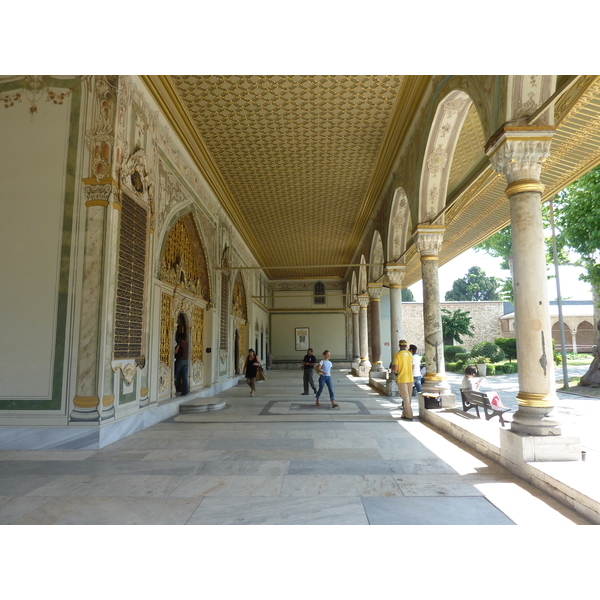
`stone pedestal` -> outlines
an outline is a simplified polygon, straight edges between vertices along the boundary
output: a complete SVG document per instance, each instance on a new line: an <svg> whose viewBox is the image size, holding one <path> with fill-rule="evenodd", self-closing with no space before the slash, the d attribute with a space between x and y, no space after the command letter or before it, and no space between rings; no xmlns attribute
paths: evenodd
<svg viewBox="0 0 600 600"><path fill-rule="evenodd" d="M540 436L522 435L511 430L502 428L500 432L500 451L502 457L514 463L526 462L575 461L581 461L581 446L579 438L575 437L544 435Z"/></svg>

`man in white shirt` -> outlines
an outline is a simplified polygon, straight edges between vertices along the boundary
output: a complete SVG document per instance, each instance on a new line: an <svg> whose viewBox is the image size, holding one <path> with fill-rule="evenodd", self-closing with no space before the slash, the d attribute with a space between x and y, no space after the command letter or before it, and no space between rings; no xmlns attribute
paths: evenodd
<svg viewBox="0 0 600 600"><path fill-rule="evenodd" d="M414 381L414 386L412 395L416 396L422 391L421 380L421 365L420 367L421 358L417 351L416 345L412 344L409 347L409 349L412 354L412 369Z"/></svg>

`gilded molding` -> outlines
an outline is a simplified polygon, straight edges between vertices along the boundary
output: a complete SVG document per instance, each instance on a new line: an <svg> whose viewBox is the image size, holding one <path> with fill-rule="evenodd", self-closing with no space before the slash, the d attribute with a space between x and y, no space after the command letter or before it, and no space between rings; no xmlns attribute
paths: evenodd
<svg viewBox="0 0 600 600"><path fill-rule="evenodd" d="M516 397L520 406L543 408L548 408L556 406L558 400L556 394L542 394L519 391Z"/></svg>
<svg viewBox="0 0 600 600"><path fill-rule="evenodd" d="M114 394L109 394L111 395L107 395L103 396L102 401L102 407L111 406L114 402L115 397ZM148 388L145 388L147 395L147 392Z"/></svg>
<svg viewBox="0 0 600 600"><path fill-rule="evenodd" d="M439 257L435 255L423 255L419 258L422 262L427 261L439 261Z"/></svg>
<svg viewBox="0 0 600 600"><path fill-rule="evenodd" d="M446 379L446 377L445 376L438 373L429 373L428 371L425 375L425 380L428 381L442 381Z"/></svg>
<svg viewBox="0 0 600 600"><path fill-rule="evenodd" d="M514 181L508 185L505 191L505 196L510 197L520 193L529 192L536 192L543 193L545 186L538 181L540 180L518 180Z"/></svg>
<svg viewBox="0 0 600 600"><path fill-rule="evenodd" d="M76 408L95 408L99 405L100 400L98 396L84 396L76 395L73 400L73 403Z"/></svg>

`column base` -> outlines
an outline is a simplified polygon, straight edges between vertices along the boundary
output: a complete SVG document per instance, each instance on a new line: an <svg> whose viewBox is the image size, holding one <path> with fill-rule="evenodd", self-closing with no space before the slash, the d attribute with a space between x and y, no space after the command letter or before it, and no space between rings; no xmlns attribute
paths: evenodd
<svg viewBox="0 0 600 600"><path fill-rule="evenodd" d="M357 376L362 377L368 377L371 370L371 363L368 361L361 361L358 366L356 370Z"/></svg>
<svg viewBox="0 0 600 600"><path fill-rule="evenodd" d="M383 367L383 364L380 360L379 362L373 363L371 367L370 371L375 372L383 372L388 370Z"/></svg>
<svg viewBox="0 0 600 600"><path fill-rule="evenodd" d="M511 431L524 435L537 436L561 436L560 422L551 417L554 407L531 407L519 406L518 410L514 414L511 426Z"/></svg>
<svg viewBox="0 0 600 600"><path fill-rule="evenodd" d="M552 436L540 436L524 435L508 429L500 428L500 453L503 458L515 463L524 462L577 461L581 461L582 457L580 439L576 437Z"/></svg>

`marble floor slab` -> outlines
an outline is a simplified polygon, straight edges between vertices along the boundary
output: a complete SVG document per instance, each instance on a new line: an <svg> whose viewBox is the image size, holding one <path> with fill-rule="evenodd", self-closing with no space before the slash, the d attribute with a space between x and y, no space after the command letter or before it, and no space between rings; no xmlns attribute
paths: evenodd
<svg viewBox="0 0 600 600"><path fill-rule="evenodd" d="M367 525L368 521L361 500L357 498L312 498L309 504L304 499L280 497L260 498L235 498L205 497L187 523L189 525L351 525Z"/></svg>
<svg viewBox="0 0 600 600"><path fill-rule="evenodd" d="M374 498L366 497L362 499L370 525L511 525L515 523L485 498L481 497L413 497L391 498Z"/></svg>
<svg viewBox="0 0 600 600"><path fill-rule="evenodd" d="M98 450L0 451L0 524L285 524L362 525L370 524L526 524L555 523L562 525L585 524L586 520L485 457L422 423L398 421L398 405L343 376L336 385L336 395L350 406L364 406L365 412L297 409L295 414L260 414L267 406L303 404L304 400L282 375L274 372L260 389L263 397L248 398L246 387L228 389L218 396L227 401L227 410L172 417Z"/></svg>
<svg viewBox="0 0 600 600"><path fill-rule="evenodd" d="M307 497L322 496L335 497L356 497L367 496L382 497L403 496L402 492L395 477L391 475L286 475L283 479L283 484L281 492L281 496Z"/></svg>
<svg viewBox="0 0 600 600"><path fill-rule="evenodd" d="M200 500L187 498L105 498L91 497L85 498L79 497L75 498L64 497L52 499L12 523L16 525L20 524L39 525L78 525L82 524L97 525L181 525L186 524L198 506Z"/></svg>
<svg viewBox="0 0 600 600"><path fill-rule="evenodd" d="M172 493L171 497L195 497L214 496L237 497L270 496L280 496L284 476L238 476L194 476L185 478Z"/></svg>
<svg viewBox="0 0 600 600"><path fill-rule="evenodd" d="M50 500L50 498L42 497L3 496L0 496L0 525L6 525L10 524L29 513Z"/></svg>

